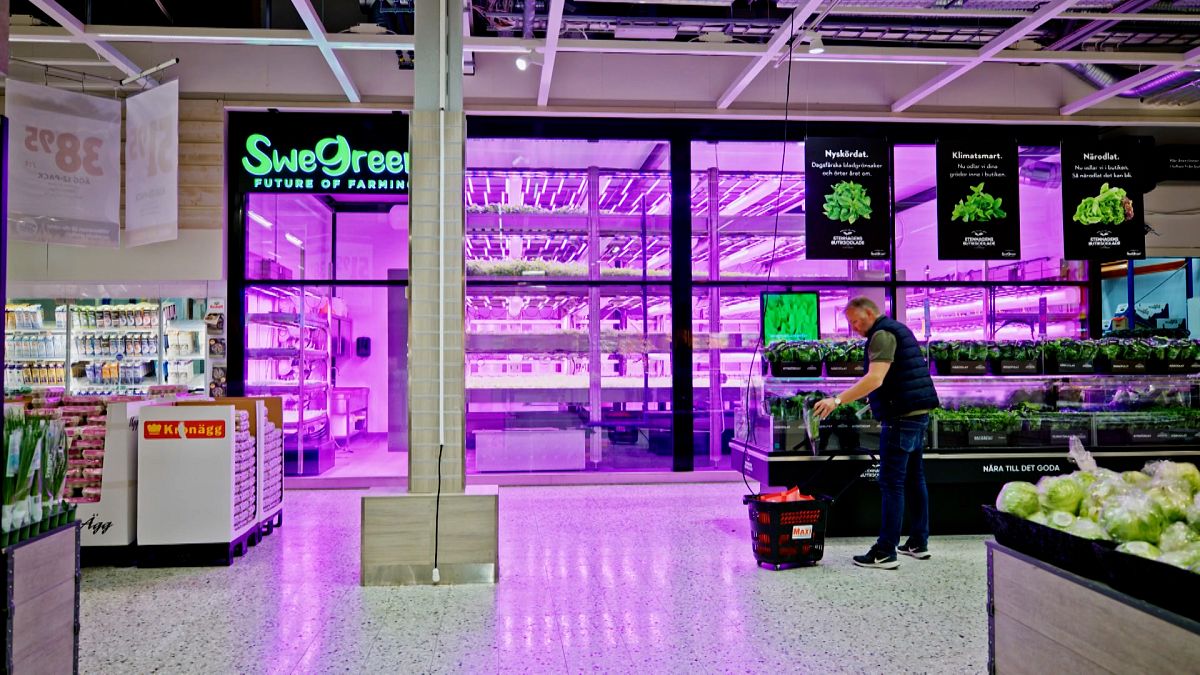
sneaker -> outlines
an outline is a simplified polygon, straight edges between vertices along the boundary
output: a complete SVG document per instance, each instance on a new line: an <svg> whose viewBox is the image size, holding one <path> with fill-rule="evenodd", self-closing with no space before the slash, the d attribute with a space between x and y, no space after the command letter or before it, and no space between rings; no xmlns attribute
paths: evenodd
<svg viewBox="0 0 1200 675"><path fill-rule="evenodd" d="M855 565L863 567L883 569L895 569L899 567L899 562L895 553L888 555L876 550L872 548L864 555L852 557Z"/></svg>
<svg viewBox="0 0 1200 675"><path fill-rule="evenodd" d="M897 549L899 553L921 560L928 560L931 556L927 546L920 546L910 543L906 543L903 545L898 547Z"/></svg>

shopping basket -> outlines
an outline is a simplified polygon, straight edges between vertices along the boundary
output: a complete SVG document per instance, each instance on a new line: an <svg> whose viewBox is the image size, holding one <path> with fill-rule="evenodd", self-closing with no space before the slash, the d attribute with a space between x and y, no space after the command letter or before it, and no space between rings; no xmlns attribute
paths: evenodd
<svg viewBox="0 0 1200 675"><path fill-rule="evenodd" d="M745 495L743 501L749 508L754 555L758 564L772 566L776 570L786 567L816 564L823 556L825 534L831 500L825 497L816 497L810 500L779 502L762 500L763 495Z"/></svg>

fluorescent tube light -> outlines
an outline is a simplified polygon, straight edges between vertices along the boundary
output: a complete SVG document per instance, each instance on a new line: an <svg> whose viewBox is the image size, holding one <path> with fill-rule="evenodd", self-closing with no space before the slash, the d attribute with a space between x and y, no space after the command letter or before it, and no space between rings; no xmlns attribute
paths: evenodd
<svg viewBox="0 0 1200 675"><path fill-rule="evenodd" d="M249 219L259 224L265 228L270 229L274 227L273 223L257 213L253 212L249 212Z"/></svg>
<svg viewBox="0 0 1200 675"><path fill-rule="evenodd" d="M289 233L285 233L285 239L290 243L302 249L304 248L303 241L293 235Z"/></svg>

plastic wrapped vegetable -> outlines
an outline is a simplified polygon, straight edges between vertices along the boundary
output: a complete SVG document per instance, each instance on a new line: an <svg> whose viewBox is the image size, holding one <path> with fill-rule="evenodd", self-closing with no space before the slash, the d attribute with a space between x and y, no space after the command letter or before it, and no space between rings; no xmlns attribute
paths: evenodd
<svg viewBox="0 0 1200 675"><path fill-rule="evenodd" d="M1185 523L1181 522L1175 522L1165 528L1161 536L1159 545L1162 551L1169 552L1184 549L1200 542L1200 535Z"/></svg>
<svg viewBox="0 0 1200 675"><path fill-rule="evenodd" d="M1046 513L1041 511L1037 511L1029 516L1028 519L1029 521L1037 523L1041 525L1049 526L1048 518Z"/></svg>
<svg viewBox="0 0 1200 675"><path fill-rule="evenodd" d="M1091 485L1080 507L1079 516L1098 521L1105 503L1118 495L1135 493L1136 489L1130 484L1125 482L1120 475L1112 472L1098 474L1096 481Z"/></svg>
<svg viewBox="0 0 1200 675"><path fill-rule="evenodd" d="M1149 543L1142 541L1131 541L1118 546L1116 550L1120 552L1138 556L1154 560L1158 559L1162 553L1157 547Z"/></svg>
<svg viewBox="0 0 1200 675"><path fill-rule="evenodd" d="M1158 507L1149 497L1143 494L1124 494L1112 498L1104 504L1100 522L1114 539L1121 542L1139 541L1151 543L1157 543L1166 524Z"/></svg>
<svg viewBox="0 0 1200 675"><path fill-rule="evenodd" d="M1063 511L1053 511L1048 516L1048 522L1050 526L1061 530L1065 530L1071 527L1076 520L1076 517L1070 513Z"/></svg>
<svg viewBox="0 0 1200 675"><path fill-rule="evenodd" d="M1181 521L1186 519L1188 509L1191 504L1190 496L1178 489L1163 487L1156 487L1146 491L1147 496L1152 499L1162 512L1167 522Z"/></svg>
<svg viewBox="0 0 1200 675"><path fill-rule="evenodd" d="M1200 493L1198 493L1193 498L1193 504L1187 509L1186 518L1189 525L1196 530L1200 530Z"/></svg>
<svg viewBox="0 0 1200 675"><path fill-rule="evenodd" d="M1004 484L996 500L996 508L1001 511L1015 515L1022 518L1028 518L1040 510L1038 488L1031 483L1020 481L1015 481Z"/></svg>
<svg viewBox="0 0 1200 675"><path fill-rule="evenodd" d="M1153 483L1157 486L1186 488L1189 496L1200 491L1200 470L1193 463L1180 463L1168 461L1149 462L1142 471L1152 476Z"/></svg>
<svg viewBox="0 0 1200 675"><path fill-rule="evenodd" d="M1188 569L1200 564L1200 545L1192 545L1185 548L1177 550L1165 552L1158 558L1158 561L1186 569Z"/></svg>
<svg viewBox="0 0 1200 675"><path fill-rule="evenodd" d="M1138 471L1126 471L1121 474L1123 480L1128 483L1143 488L1148 487L1151 481L1151 477L1145 473Z"/></svg>
<svg viewBox="0 0 1200 675"><path fill-rule="evenodd" d="M1108 534L1103 527L1091 520L1083 518L1076 518L1066 531L1074 535L1085 539L1094 540L1109 540L1110 538Z"/></svg>
<svg viewBox="0 0 1200 675"><path fill-rule="evenodd" d="M1060 476L1046 476L1039 480L1037 485L1040 505L1045 511L1063 511L1073 515L1078 513L1080 504L1084 496L1084 490L1077 480L1067 475Z"/></svg>
<svg viewBox="0 0 1200 675"><path fill-rule="evenodd" d="M1087 492L1097 479L1096 473L1089 471L1078 471L1069 475L1080 484L1086 494Z"/></svg>

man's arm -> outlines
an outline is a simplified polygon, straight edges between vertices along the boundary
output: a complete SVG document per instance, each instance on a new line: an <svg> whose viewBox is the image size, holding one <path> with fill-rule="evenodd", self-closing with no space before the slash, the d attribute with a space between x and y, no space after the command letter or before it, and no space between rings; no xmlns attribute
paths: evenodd
<svg viewBox="0 0 1200 675"><path fill-rule="evenodd" d="M850 387L837 396L841 403L848 403L866 397L881 386L887 373L892 365L890 361L877 361L870 364L868 372ZM814 409L821 419L825 418L837 408L839 404L834 398L825 398L815 404Z"/></svg>

